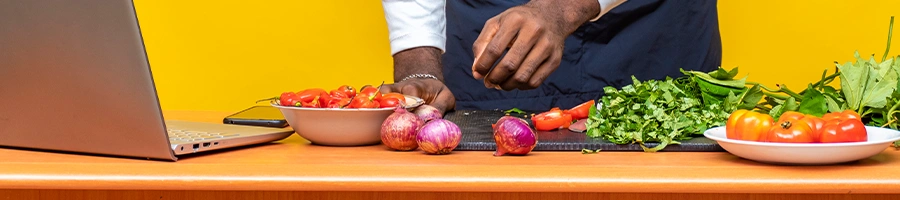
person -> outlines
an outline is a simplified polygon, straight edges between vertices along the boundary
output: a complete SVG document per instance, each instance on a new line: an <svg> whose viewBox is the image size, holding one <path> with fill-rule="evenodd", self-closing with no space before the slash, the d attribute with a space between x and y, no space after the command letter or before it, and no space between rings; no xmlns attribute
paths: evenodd
<svg viewBox="0 0 900 200"><path fill-rule="evenodd" d="M679 69L712 71L721 65L721 43L719 34L716 1L710 0L460 0L382 0L389 32L391 52L394 63L394 83L382 86L382 93L395 92L421 97L429 104L444 112L456 109L486 110L519 108L523 110L542 111L556 107L566 109L602 96L605 86L621 87L632 83L632 75L640 80L683 76Z"/></svg>

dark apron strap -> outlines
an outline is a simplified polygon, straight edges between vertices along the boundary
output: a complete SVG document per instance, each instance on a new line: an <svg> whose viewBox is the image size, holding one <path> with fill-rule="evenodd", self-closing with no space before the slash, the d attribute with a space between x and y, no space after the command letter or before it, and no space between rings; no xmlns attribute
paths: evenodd
<svg viewBox="0 0 900 200"><path fill-rule="evenodd" d="M443 58L445 82L457 98L456 109L477 109L482 110L518 108L528 110L547 110L553 107L569 108L602 95L602 89L606 86L620 87L631 83L631 74L642 80L681 76L679 69L711 71L721 65L721 47L718 29L716 2L712 0L630 0L612 10L599 20L582 26L565 40L565 48L560 66L537 89L505 91L485 88L483 82L472 78L471 67L474 58L471 49L486 20L514 6L524 4L526 0L447 0L447 50Z"/></svg>

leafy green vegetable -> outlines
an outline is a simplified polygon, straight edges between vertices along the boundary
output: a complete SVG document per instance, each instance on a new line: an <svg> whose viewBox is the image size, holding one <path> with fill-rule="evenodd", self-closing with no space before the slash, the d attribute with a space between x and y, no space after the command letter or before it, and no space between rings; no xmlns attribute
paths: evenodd
<svg viewBox="0 0 900 200"><path fill-rule="evenodd" d="M845 96L848 108L854 110L862 116L872 113L869 108L882 108L886 106L888 96L897 88L898 80L897 69L888 66L893 66L893 59L886 60L885 62L879 64L874 61L874 57L867 61L860 58L858 52L855 55L858 60L854 63L847 63L843 65L836 65L841 71L841 90ZM881 70L885 71L884 76L879 75ZM882 69L878 68L881 65Z"/></svg>
<svg viewBox="0 0 900 200"><path fill-rule="evenodd" d="M637 143L647 152L655 152L664 148L670 144L681 144L677 141L689 139L694 135L699 135L708 128L724 125L730 111L726 111L722 105L718 104L703 105L696 83L690 76L685 76L674 79L668 77L664 80L649 80L643 83L632 76L633 84L625 86L618 90L613 87L604 87L605 95L600 100L603 109L591 108L589 117L586 123L588 136L602 138L616 144L628 144ZM657 146L651 148L643 145L650 142L660 142Z"/></svg>
<svg viewBox="0 0 900 200"><path fill-rule="evenodd" d="M815 115L813 116L821 117L828 112L828 107L825 96L820 92L814 88L811 83L808 88L804 91L803 98L801 101L798 112L806 114Z"/></svg>
<svg viewBox="0 0 900 200"><path fill-rule="evenodd" d="M738 68L733 68L732 70L728 71L723 68L718 68L717 70L709 73L708 75L713 78L720 80L729 80L734 78L738 73Z"/></svg>
<svg viewBox="0 0 900 200"><path fill-rule="evenodd" d="M769 115L774 119L778 119L784 112L791 111L797 111L799 107L798 103L796 101L793 97L790 97L786 100L785 100L783 104L775 106L770 110Z"/></svg>

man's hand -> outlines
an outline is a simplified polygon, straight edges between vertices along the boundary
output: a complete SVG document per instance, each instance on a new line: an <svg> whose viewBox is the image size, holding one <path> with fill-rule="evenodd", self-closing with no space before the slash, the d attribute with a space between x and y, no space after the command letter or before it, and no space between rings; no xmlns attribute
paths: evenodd
<svg viewBox="0 0 900 200"><path fill-rule="evenodd" d="M412 79L389 85L384 85L381 89L382 94L393 92L419 97L425 100L426 104L433 106L443 113L454 108L455 106L455 98L450 90L441 81L433 79Z"/></svg>
<svg viewBox="0 0 900 200"><path fill-rule="evenodd" d="M597 15L600 11L598 0L572 0L568 1L552 0L533 0L527 4L511 8L487 21L481 33L473 45L475 59L472 67L474 79L484 79L485 86L489 88L496 88L506 90L519 89L523 90L536 88L560 65L563 49L564 39L581 25ZM499 58L507 48L511 48L498 64ZM497 66L491 70L496 62Z"/></svg>
<svg viewBox="0 0 900 200"><path fill-rule="evenodd" d="M442 66L441 61L441 51L433 47L418 47L399 52L393 55L394 61L394 78L395 84L385 85L381 87L381 94L393 92L419 97L423 99L425 103L435 107L443 113L447 111L455 108L455 98L449 89L443 82ZM429 74L435 76L438 80L432 79L416 78L403 81L401 80L412 74Z"/></svg>

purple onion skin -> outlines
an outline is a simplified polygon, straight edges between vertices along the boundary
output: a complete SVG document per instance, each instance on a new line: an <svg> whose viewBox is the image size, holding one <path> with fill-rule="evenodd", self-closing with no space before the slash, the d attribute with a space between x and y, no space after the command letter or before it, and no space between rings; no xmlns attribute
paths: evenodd
<svg viewBox="0 0 900 200"><path fill-rule="evenodd" d="M417 141L420 149L429 154L435 154L437 155L448 154L458 146L462 135L461 131L455 123L444 119L435 119L426 123L419 131L417 135Z"/></svg>
<svg viewBox="0 0 900 200"><path fill-rule="evenodd" d="M397 107L394 113L388 116L382 124L381 131L381 142L390 149L402 151L407 151L414 150L419 147L416 138L418 130L424 125L424 122L414 114L401 107Z"/></svg>
<svg viewBox="0 0 900 200"><path fill-rule="evenodd" d="M424 121L427 122L436 119L442 119L442 115L443 115L438 109L432 106L425 104L422 105L417 107L414 111L414 113Z"/></svg>
<svg viewBox="0 0 900 200"><path fill-rule="evenodd" d="M537 136L525 120L511 116L505 116L500 118L494 126L494 138L498 149L495 151L494 156L513 155L525 155L531 152L537 144Z"/></svg>

